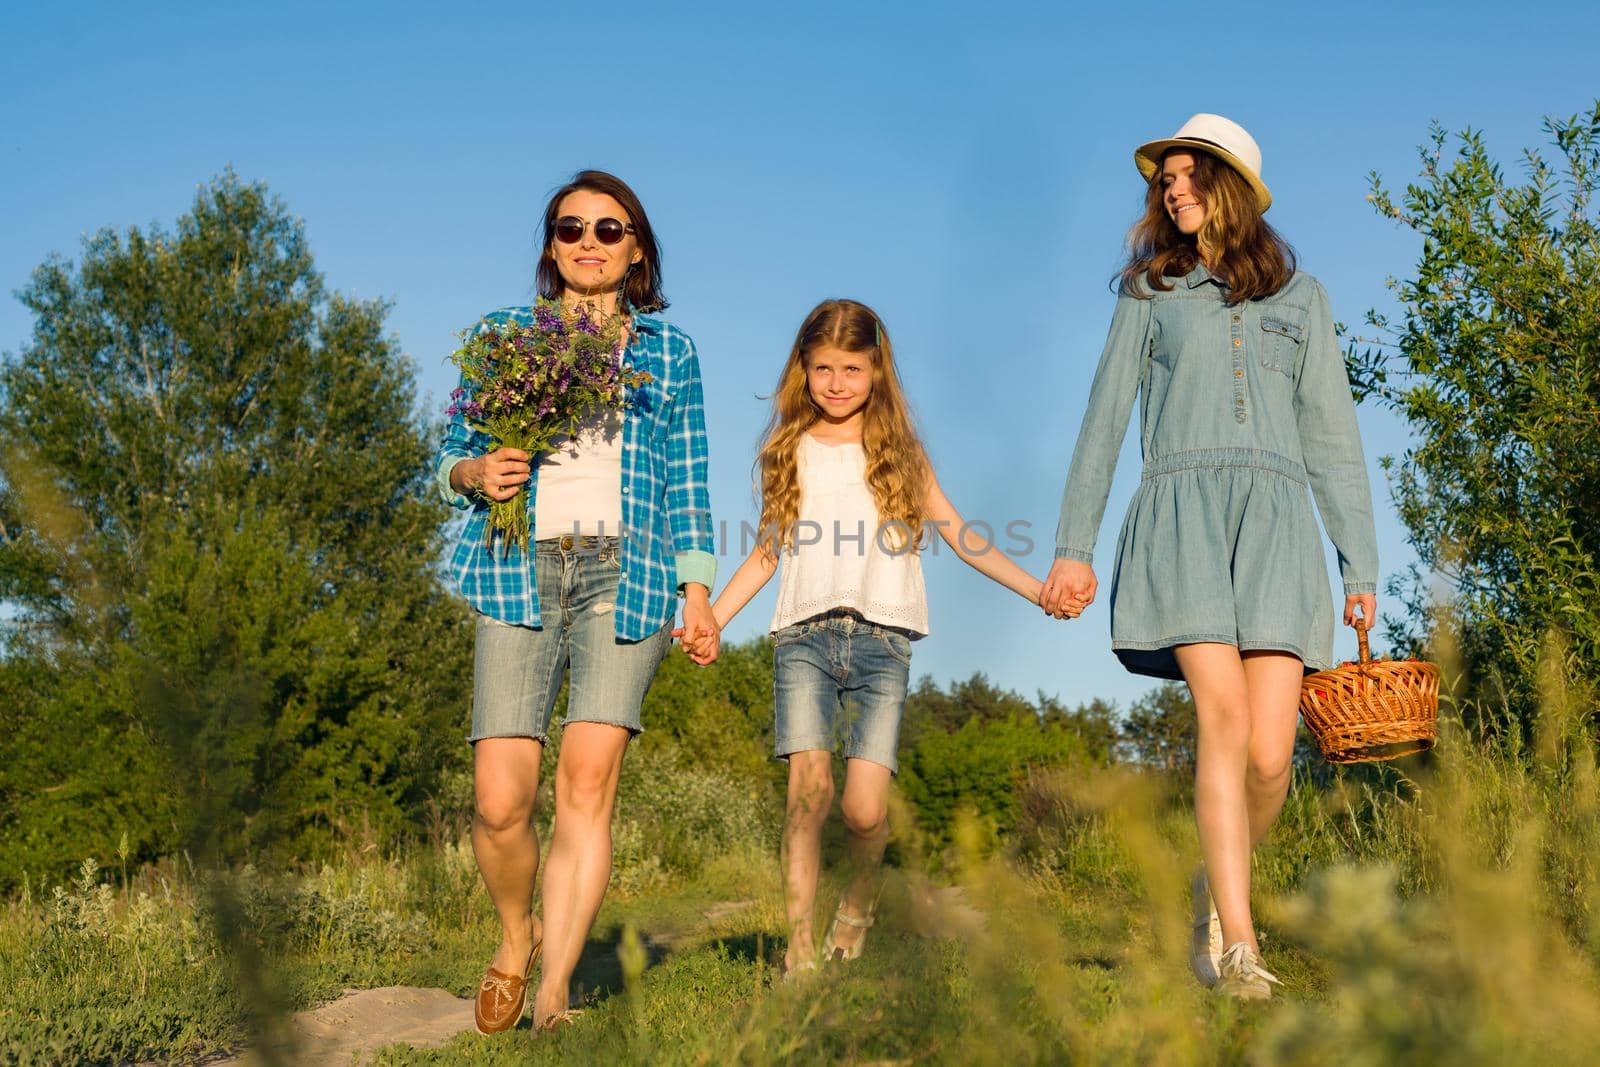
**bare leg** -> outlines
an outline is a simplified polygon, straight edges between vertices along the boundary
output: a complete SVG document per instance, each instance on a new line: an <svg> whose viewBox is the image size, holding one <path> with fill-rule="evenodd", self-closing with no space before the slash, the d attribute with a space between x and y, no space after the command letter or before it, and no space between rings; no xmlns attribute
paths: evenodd
<svg viewBox="0 0 1600 1067"><path fill-rule="evenodd" d="M1198 643L1175 647L1174 652L1194 700L1198 721L1195 813L1201 849L1226 946L1242 941L1259 951L1251 919L1249 894L1251 842L1245 779L1250 740L1250 709L1248 687L1240 653L1234 646L1216 643Z"/></svg>
<svg viewBox="0 0 1600 1067"><path fill-rule="evenodd" d="M849 834L852 877L841 900L846 914L863 919L870 918L875 906L882 858L889 837L888 792L891 775L889 768L871 761L853 758L847 760L846 781L841 806L841 813ZM865 935L865 928L838 923L833 931L835 944L849 950Z"/></svg>
<svg viewBox="0 0 1600 1067"><path fill-rule="evenodd" d="M524 737L483 738L474 745L475 809L471 833L473 850L481 875L502 923L502 940L490 964L505 974L522 975L540 931L532 915L533 892L539 865L539 846L532 819L539 777L542 746L538 740Z"/></svg>
<svg viewBox="0 0 1600 1067"><path fill-rule="evenodd" d="M565 725L555 781L556 813L542 890L545 938L540 982L534 1004L535 1026L568 1007L571 978L605 893L611 870L612 852L611 823L623 756L631 736L625 728L602 723L576 722Z"/></svg>
<svg viewBox="0 0 1600 1067"><path fill-rule="evenodd" d="M1251 846L1260 845L1281 811L1290 782L1300 689L1304 673L1302 661L1298 657L1282 652L1261 651L1244 653L1242 658L1249 696L1251 727L1246 775L1246 786Z"/></svg>
<svg viewBox="0 0 1600 1067"><path fill-rule="evenodd" d="M822 749L790 753L788 789L781 855L787 916L790 933L784 968L791 971L816 957L813 925L814 902L819 875L822 829L830 811L834 793L831 753Z"/></svg>

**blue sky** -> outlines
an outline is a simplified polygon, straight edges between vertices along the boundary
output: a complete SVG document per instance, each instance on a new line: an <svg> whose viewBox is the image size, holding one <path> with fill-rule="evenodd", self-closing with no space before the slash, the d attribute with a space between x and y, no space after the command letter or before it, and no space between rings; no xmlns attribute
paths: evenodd
<svg viewBox="0 0 1600 1067"><path fill-rule="evenodd" d="M707 387L714 510L734 527L754 515L748 472L768 393L803 313L824 296L861 298L884 315L943 486L968 518L1030 523L1038 549L1022 565L1047 570L1061 486L1113 301L1106 285L1141 197L1130 152L1203 109L1236 118L1256 135L1276 202L1269 216L1329 290L1337 318L1358 325L1367 307L1391 307L1384 280L1411 268L1416 243L1365 203L1369 170L1403 187L1431 121L1478 128L1512 174L1523 147L1543 144L1540 119L1587 109L1600 91L1586 48L1600 33L1594 5L1381 4L1154 6L1133 13L1056 4L528 5L135 5L19 3L0 9L6 118L0 131L0 290L14 291L52 250L76 257L81 236L106 226L173 222L201 183L231 164L243 178L264 180L305 222L319 267L336 290L391 301L390 327L417 365L421 404L443 407L455 332L490 308L531 298L535 219L549 191L584 165L614 170L639 191L664 246L669 316L697 340ZM1055 623L945 554L926 565L933 635L917 645L914 669L942 682L981 670L1006 688L1126 703L1149 688L1111 656L1104 598L1079 623ZM1362 409L1386 576L1412 560L1375 460L1405 447L1405 429L1388 413ZM1136 439L1128 442L1098 549L1103 581L1138 467ZM22 306L0 300L0 350L16 353L32 329ZM730 640L764 631L772 609L771 587L729 629Z"/></svg>

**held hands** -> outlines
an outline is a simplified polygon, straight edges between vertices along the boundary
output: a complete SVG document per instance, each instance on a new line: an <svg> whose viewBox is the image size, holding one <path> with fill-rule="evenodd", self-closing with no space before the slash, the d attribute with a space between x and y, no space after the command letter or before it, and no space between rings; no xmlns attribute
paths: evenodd
<svg viewBox="0 0 1600 1067"><path fill-rule="evenodd" d="M1070 620L1078 617L1086 604L1070 597L1059 613L1047 613L1056 618ZM1023 594L1026 599L1035 604L1042 606L1045 583L1030 578L1029 583Z"/></svg>
<svg viewBox="0 0 1600 1067"><path fill-rule="evenodd" d="M1376 620L1376 594L1355 594L1346 596L1343 618L1345 625L1354 627L1359 613L1363 628L1370 628Z"/></svg>
<svg viewBox="0 0 1600 1067"><path fill-rule="evenodd" d="M530 478L530 457L527 452L512 448L501 448L492 452L458 462L451 472L452 487L465 495L475 492L487 499L498 502L510 500Z"/></svg>
<svg viewBox="0 0 1600 1067"><path fill-rule="evenodd" d="M686 585L686 597L683 613L684 624L682 628L674 631L674 636L680 637L681 648L696 663L704 667L715 661L720 653L720 630L711 607L707 590L696 582Z"/></svg>
<svg viewBox="0 0 1600 1067"><path fill-rule="evenodd" d="M1093 602L1097 588L1097 582L1092 568L1088 563L1068 558L1057 558L1046 578L1039 596L1039 605L1046 614L1058 619L1075 618Z"/></svg>

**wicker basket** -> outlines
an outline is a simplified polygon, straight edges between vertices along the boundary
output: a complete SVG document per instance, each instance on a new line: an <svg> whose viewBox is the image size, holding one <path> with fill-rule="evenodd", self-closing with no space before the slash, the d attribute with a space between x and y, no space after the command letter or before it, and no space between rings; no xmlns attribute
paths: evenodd
<svg viewBox="0 0 1600 1067"><path fill-rule="evenodd" d="M1372 660L1366 627L1357 620L1360 661L1305 676L1301 690L1300 711L1326 759L1334 763L1350 763L1393 759L1431 748L1436 736L1439 680L1439 667L1425 662Z"/></svg>

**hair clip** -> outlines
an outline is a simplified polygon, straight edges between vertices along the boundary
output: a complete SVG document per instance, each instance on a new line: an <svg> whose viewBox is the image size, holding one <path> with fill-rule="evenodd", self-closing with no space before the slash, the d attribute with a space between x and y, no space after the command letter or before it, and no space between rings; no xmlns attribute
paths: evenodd
<svg viewBox="0 0 1600 1067"><path fill-rule="evenodd" d="M875 319L874 321L875 345L880 348L882 347L882 333L880 323Z"/></svg>

